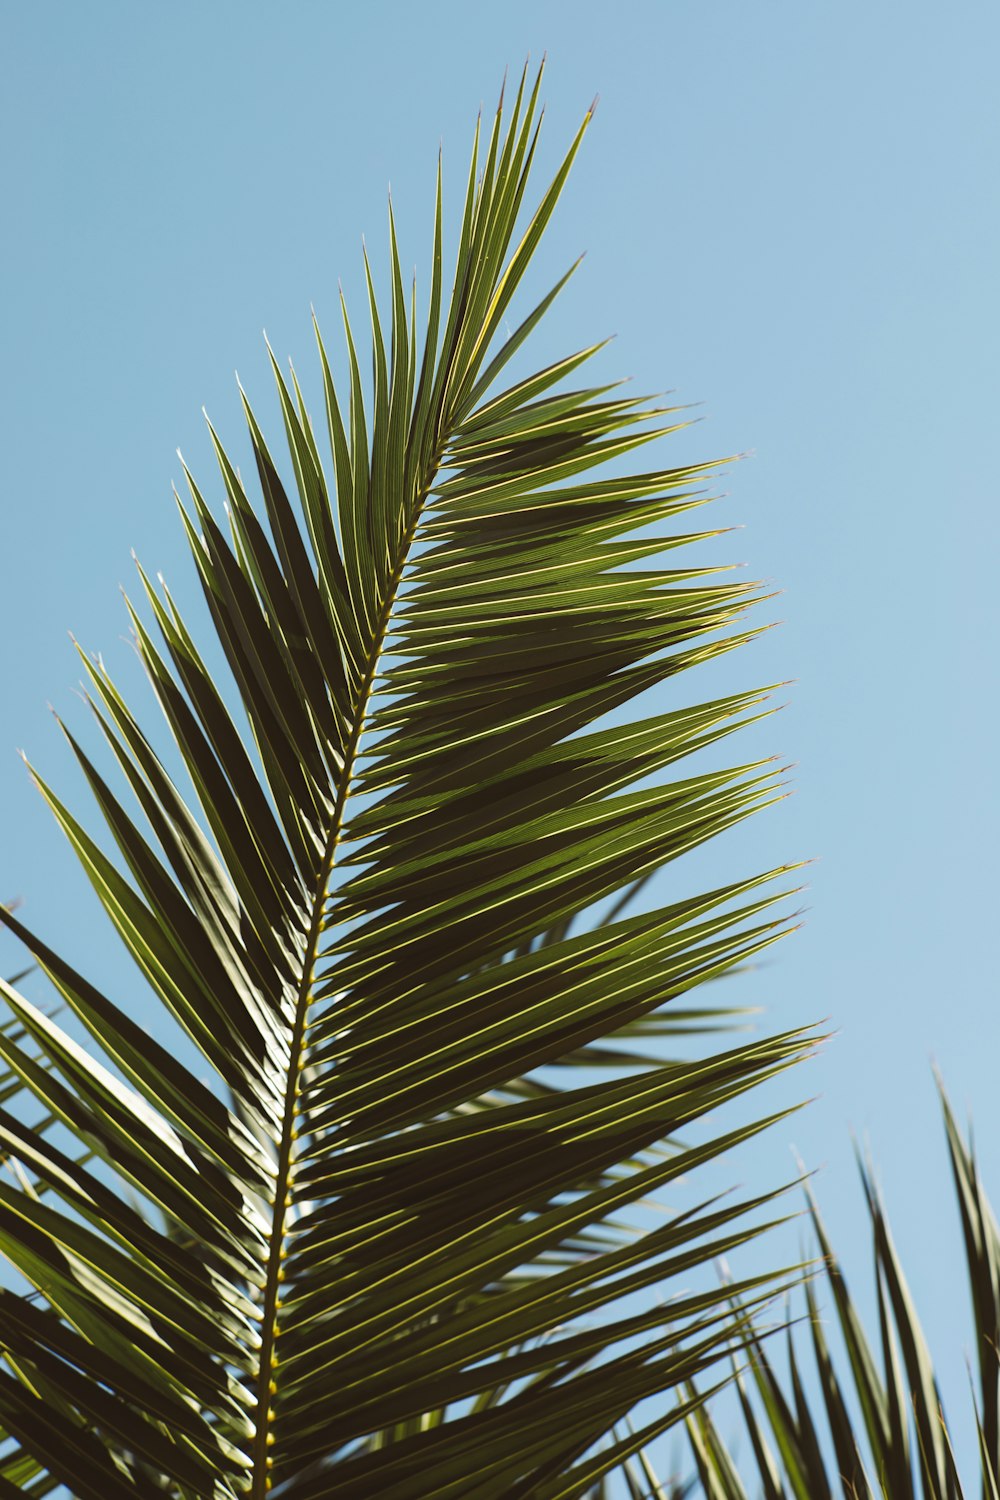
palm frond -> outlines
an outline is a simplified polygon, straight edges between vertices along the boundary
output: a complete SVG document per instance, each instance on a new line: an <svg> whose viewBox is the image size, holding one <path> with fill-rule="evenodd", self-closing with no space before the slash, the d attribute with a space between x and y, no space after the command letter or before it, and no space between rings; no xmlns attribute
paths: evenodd
<svg viewBox="0 0 1000 1500"><path fill-rule="evenodd" d="M809 1211L824 1265L829 1307L815 1284L805 1283L806 1319L789 1337L785 1374L780 1374L758 1337L747 1338L749 1382L756 1389L756 1400L739 1381L742 1411L753 1454L753 1464L744 1465L743 1480L757 1480L764 1496L845 1496L847 1500L906 1497L916 1500L961 1500L964 1495L996 1496L1000 1482L1000 1339L1000 1232L980 1179L972 1146L962 1136L943 1091L941 1097L949 1154L964 1240L975 1340L978 1386L975 1416L978 1437L977 1482L971 1487L962 1479L938 1378L891 1234L883 1202L869 1165L861 1163L861 1175L872 1231L880 1346L874 1351L813 1197ZM707 1411L696 1412L688 1422L688 1433L705 1495L730 1497L734 1461ZM795 1345L803 1340L810 1344L815 1370L806 1377ZM830 1326L837 1331L839 1353L827 1336Z"/></svg>
<svg viewBox="0 0 1000 1500"><path fill-rule="evenodd" d="M690 1411L684 1391L745 1338L748 1314L774 1294L775 1276L698 1290L697 1271L766 1228L773 1194L719 1204L679 1186L771 1121L697 1125L810 1050L810 1033L745 1038L693 1060L645 1053L672 1025L668 1005L770 945L786 930L787 867L629 914L614 903L652 873L783 795L772 760L712 769L701 754L768 711L765 691L687 707L673 697L674 676L752 638L743 616L759 591L718 568L664 566L662 554L715 533L677 531L718 464L622 471L623 457L682 426L682 415L600 385L568 385L599 345L502 384L566 277L501 341L511 303L548 224L590 117L532 212L526 208L541 79L524 78L472 154L451 293L445 287L440 170L427 323L419 333L390 220L390 304L381 308L368 270L372 373L367 383L346 309L346 397L317 328L329 445L324 457L296 378L272 364L294 485L287 487L246 396L243 400L261 507L212 429L228 521L221 524L191 473L180 511L217 640L203 652L170 593L139 570L146 611L129 606L139 654L177 747L161 756L101 662L81 653L103 749L97 756L64 727L115 846L108 854L44 778L33 773L119 936L179 1037L168 1046L9 913L5 915L74 1018L66 1028L9 984L0 1058L83 1158L43 1134L4 1124L4 1147L46 1191L0 1190L0 1246L38 1298L4 1292L0 1418L22 1454L3 1471L15 1491L63 1484L83 1500L110 1500L155 1490L179 1498L364 1496L558 1499L597 1493L612 1469L635 1475L646 1443ZM669 1183L684 1201L656 1228L623 1233L621 1218ZM669 682L670 710L624 722L635 697ZM622 1426L631 1409L658 1394L661 1412L636 1433ZM138 819L106 777L114 764L142 811ZM706 1006L682 1000L677 1023L701 1026ZM669 766L698 753L688 775L664 781ZM638 1313L623 1297L667 1291ZM220 686L219 652L236 688Z"/></svg>

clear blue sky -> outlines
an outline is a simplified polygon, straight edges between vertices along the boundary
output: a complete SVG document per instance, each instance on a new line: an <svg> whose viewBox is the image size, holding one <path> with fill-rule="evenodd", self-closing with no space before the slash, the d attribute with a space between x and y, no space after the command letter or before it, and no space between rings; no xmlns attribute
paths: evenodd
<svg viewBox="0 0 1000 1500"><path fill-rule="evenodd" d="M758 742L798 762L796 797L729 840L713 859L731 875L813 855L810 923L742 988L780 1027L826 1017L839 1034L820 1059L772 1097L820 1096L788 1132L811 1167L837 1241L867 1274L849 1132L872 1138L900 1243L956 1408L965 1404L964 1350L953 1325L966 1311L941 1259L958 1253L930 1070L935 1057L958 1106L972 1105L986 1176L1000 1199L996 933L998 546L995 440L998 369L1000 14L994 3L695 3L507 3L501 6L300 3L37 4L3 7L3 425L0 748L0 897L23 896L25 917L122 993L131 982L70 855L14 755L20 745L75 798L79 788L44 704L81 719L68 628L133 683L118 583L131 581L130 547L188 597L190 574L170 493L178 445L199 472L210 473L200 408L239 443L234 368L271 413L261 330L314 381L309 302L333 329L338 278L358 293L360 234L381 253L390 179L406 260L426 267L433 168L442 139L452 187L462 179L476 109L493 103L504 67L548 51L547 166L598 92L601 105L541 260L546 283L583 249L585 268L553 317L541 353L618 333L604 369L703 406L685 453L755 452L732 472L719 519L746 526L724 546L785 592L774 610L786 623L726 669L734 686L796 677L787 708ZM771 1136L738 1166L755 1184L790 1170L785 1141Z"/></svg>

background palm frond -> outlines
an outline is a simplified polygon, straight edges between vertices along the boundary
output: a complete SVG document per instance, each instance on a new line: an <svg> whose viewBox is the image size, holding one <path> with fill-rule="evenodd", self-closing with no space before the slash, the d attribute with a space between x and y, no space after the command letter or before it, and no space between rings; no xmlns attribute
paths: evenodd
<svg viewBox="0 0 1000 1500"><path fill-rule="evenodd" d="M750 1447L742 1446L739 1464L708 1410L694 1412L686 1424L703 1494L733 1500L746 1495L820 1497L843 1495L848 1500L905 1500L958 1500L975 1494L993 1500L1000 1491L1000 1235L981 1181L971 1143L962 1137L943 1091L941 1099L949 1155L966 1254L965 1263L973 1317L976 1376L973 1392L979 1473L973 1486L960 1476L956 1443L945 1412L938 1378L890 1231L884 1205L870 1166L860 1162L861 1179L870 1217L879 1337L872 1341L811 1194L808 1207L825 1272L822 1282L804 1285L805 1319L789 1330L785 1360L755 1337L748 1340L746 1368L737 1385ZM809 1345L814 1370L802 1365L801 1344Z"/></svg>

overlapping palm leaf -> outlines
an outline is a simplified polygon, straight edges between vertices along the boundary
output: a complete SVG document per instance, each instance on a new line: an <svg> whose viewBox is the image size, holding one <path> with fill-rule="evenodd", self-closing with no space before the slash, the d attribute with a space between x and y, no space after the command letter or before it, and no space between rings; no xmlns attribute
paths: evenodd
<svg viewBox="0 0 1000 1500"><path fill-rule="evenodd" d="M570 386L596 345L528 376L507 372L563 281L505 338L510 305L551 215L586 126L532 212L525 191L537 139L537 79L472 155L451 295L445 293L440 175L427 324L420 332L391 232L391 310L385 322L369 276L373 376L366 382L346 315L348 396L340 397L320 340L329 452L324 458L295 378L275 373L295 487L286 487L249 405L245 406L263 514L216 442L229 526L222 525L190 475L182 515L215 629L246 717L245 733L169 593L141 575L148 603L131 613L139 651L198 799L194 812L100 661L84 657L95 716L146 821L140 827L94 757L66 730L117 847L109 856L47 784L41 788L138 968L187 1041L171 1049L11 916L7 917L76 1019L68 1030L5 984L16 1032L0 1031L1 1059L59 1126L51 1138L0 1115L0 1146L47 1188L41 1196L0 1188L0 1246L39 1295L2 1292L0 1417L20 1452L0 1473L0 1494L60 1483L83 1500L163 1492L178 1497L565 1497L592 1493L615 1467L632 1483L648 1437L684 1417L683 1390L743 1334L725 1292L687 1284L700 1267L758 1231L769 1201L700 1203L690 1187L657 1229L623 1233L622 1214L764 1127L765 1118L695 1131L696 1123L802 1056L805 1034L737 1041L698 1060L658 1059L650 1045L670 1026L668 1004L779 937L783 870L594 924L584 914L782 794L772 762L660 775L765 711L760 692L688 707L671 690L676 674L746 640L754 587L702 568L664 567L662 554L688 540L676 520L701 501L710 464L623 474L620 458L672 429L679 417L606 387ZM625 722L635 696L670 681L669 711ZM635 1404L661 1392L661 1415L635 1432L623 1424ZM748 1311L774 1290L764 1277L737 1288ZM706 1007L683 999L676 1030L701 1024Z"/></svg>
<svg viewBox="0 0 1000 1500"><path fill-rule="evenodd" d="M805 1287L805 1319L790 1330L784 1352L751 1336L738 1386L747 1439L737 1451L729 1434L723 1437L709 1410L698 1410L687 1420L701 1491L709 1500L741 1500L760 1494L772 1500L787 1496L802 1500L958 1500L974 1495L996 1500L1000 1487L1000 1232L983 1186L971 1144L964 1139L942 1095L949 1155L966 1253L965 1267L973 1317L976 1387L973 1391L978 1464L963 1462L971 1457L949 1423L936 1370L870 1168L862 1165L862 1181L871 1222L879 1337L871 1339L814 1201L809 1202L812 1223L825 1266L825 1278ZM802 1343L809 1347L812 1359L802 1360Z"/></svg>

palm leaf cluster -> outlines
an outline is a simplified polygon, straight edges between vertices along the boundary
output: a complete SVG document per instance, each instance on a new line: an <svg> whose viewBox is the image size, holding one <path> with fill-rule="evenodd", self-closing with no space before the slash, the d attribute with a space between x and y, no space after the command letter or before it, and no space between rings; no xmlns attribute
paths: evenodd
<svg viewBox="0 0 1000 1500"><path fill-rule="evenodd" d="M708 1408L693 1413L687 1423L701 1493L709 1500L743 1500L760 1494L767 1500L831 1500L842 1495L847 1500L958 1500L975 1495L994 1500L1000 1495L1000 1231L984 1190L971 1144L965 1141L942 1094L949 1157L963 1237L974 1332L978 1482L970 1488L960 1475L962 1447L947 1419L939 1380L889 1227L885 1209L870 1167L862 1163L861 1178L871 1223L878 1333L872 1341L815 1203L810 1198L810 1216L824 1266L823 1281L805 1285L806 1319L788 1330L784 1362L768 1340L752 1334L736 1381L746 1438L738 1453L730 1435L722 1435ZM802 1359L801 1342L810 1346L812 1368Z"/></svg>
<svg viewBox="0 0 1000 1500"><path fill-rule="evenodd" d="M807 1035L741 1040L693 1061L656 1052L666 1034L700 1024L705 1006L663 1007L776 940L782 870L640 911L619 902L639 881L782 794L773 762L708 769L702 752L766 710L759 692L691 706L677 701L673 678L752 636L742 619L755 588L701 567L664 566L666 551L712 534L678 531L678 518L702 502L713 464L623 472L622 458L679 425L678 413L571 379L599 345L524 375L522 349L566 277L504 338L509 312L565 181L587 122L533 210L526 191L538 137L538 75L474 146L450 292L446 289L440 170L426 324L406 293L391 221L389 310L381 308L368 272L372 375L366 379L346 313L346 393L339 392L317 329L328 433L323 451L295 378L274 368L292 485L244 399L259 500L213 434L229 525L220 522L190 473L181 514L218 642L202 652L171 595L140 573L146 606L130 612L138 650L177 749L160 753L100 661L81 655L103 747L98 755L65 729L108 828L104 848L44 780L36 778L122 941L180 1038L170 1047L9 913L4 918L54 985L68 1018L53 1017L9 983L0 1056L11 1080L53 1126L40 1131L4 1098L0 1144L19 1176L0 1186L0 1245L21 1280L0 1293L0 1495L68 1491L84 1500L364 1497L546 1500L599 1493L612 1470L640 1484L648 1439L691 1411L685 1392L739 1340L774 1278L699 1290L697 1271L759 1231L767 1199L699 1203L690 1175L768 1123L696 1124L804 1054ZM681 1201L652 1229L629 1232L628 1211L670 1184ZM665 684L667 710L629 718L628 704ZM655 1394L658 1414L632 1429L627 1413ZM235 688L219 687L219 651ZM693 754L687 775L662 774Z"/></svg>

